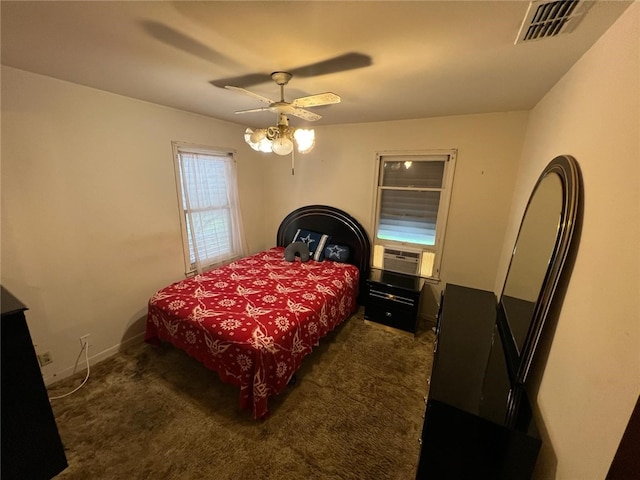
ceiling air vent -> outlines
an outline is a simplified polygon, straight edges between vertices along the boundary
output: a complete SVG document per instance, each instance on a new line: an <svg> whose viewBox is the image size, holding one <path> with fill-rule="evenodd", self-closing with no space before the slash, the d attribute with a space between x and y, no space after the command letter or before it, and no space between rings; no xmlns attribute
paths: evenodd
<svg viewBox="0 0 640 480"><path fill-rule="evenodd" d="M527 13L520 28L515 44L556 36L560 34L569 33L574 30L584 15L593 3L593 1L577 0L535 0L530 2Z"/></svg>

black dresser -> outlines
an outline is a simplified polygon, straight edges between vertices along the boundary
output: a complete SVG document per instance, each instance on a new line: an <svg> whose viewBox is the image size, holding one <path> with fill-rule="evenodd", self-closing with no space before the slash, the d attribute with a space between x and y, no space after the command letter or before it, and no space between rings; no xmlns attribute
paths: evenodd
<svg viewBox="0 0 640 480"><path fill-rule="evenodd" d="M530 386L529 374L536 358L541 354L536 352L556 291L566 291L571 270L563 271L565 264L572 265L574 258L580 230L582 211L581 207L582 183L578 165L574 157L563 155L554 158L543 170L531 194L522 220L499 300L491 292L449 284L445 286L438 314L433 366L423 428L421 453L417 475L418 479L458 479L517 480L531 477L542 444L532 417L530 400L525 392Z"/></svg>
<svg viewBox="0 0 640 480"><path fill-rule="evenodd" d="M1 476L3 480L26 480L51 479L67 467L67 461L36 356L24 313L28 308L2 286L1 291L1 409Z"/></svg>
<svg viewBox="0 0 640 480"><path fill-rule="evenodd" d="M527 397L522 386L512 380L508 369L496 320L496 299L492 292L448 284L444 290L437 322L433 365L421 441L421 454L417 475L417 479L469 479L514 480L530 478L541 444L533 421Z"/></svg>

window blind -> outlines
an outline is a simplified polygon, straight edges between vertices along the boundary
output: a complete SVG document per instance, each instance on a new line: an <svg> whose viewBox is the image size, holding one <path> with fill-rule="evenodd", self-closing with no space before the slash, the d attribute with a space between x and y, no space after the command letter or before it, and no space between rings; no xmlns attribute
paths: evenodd
<svg viewBox="0 0 640 480"><path fill-rule="evenodd" d="M403 190L382 190L381 203L378 232L378 237L382 239L399 241L431 246L435 245L437 217L440 199L440 192Z"/></svg>
<svg viewBox="0 0 640 480"><path fill-rule="evenodd" d="M447 156L441 156L429 159L412 157L395 157L391 160L386 160L383 156L380 184L380 204L377 237L383 240L390 240L428 246L434 246L437 240L436 229Z"/></svg>

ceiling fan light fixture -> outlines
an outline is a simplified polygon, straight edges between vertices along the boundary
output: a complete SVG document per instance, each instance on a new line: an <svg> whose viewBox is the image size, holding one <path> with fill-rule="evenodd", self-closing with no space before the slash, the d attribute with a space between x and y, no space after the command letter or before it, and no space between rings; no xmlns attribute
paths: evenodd
<svg viewBox="0 0 640 480"><path fill-rule="evenodd" d="M278 126L252 130L250 127L245 130L244 139L247 144L254 150L266 153L273 153L284 156L290 154L295 146L299 153L307 153L312 149L315 143L315 133L313 129L295 129L281 123Z"/></svg>
<svg viewBox="0 0 640 480"><path fill-rule="evenodd" d="M247 128L244 137L247 144L256 151L271 152L281 155L287 155L293 152L294 147L301 153L306 153L312 150L315 144L315 133L313 129L297 129L289 126L289 120L287 115L292 115L308 121L320 120L321 116L306 109L307 108L340 103L340 97L334 93L328 92L296 98L290 102L286 102L284 94L284 87L293 76L290 72L278 71L272 73L271 77L280 88L280 100L276 101L234 85L224 85L227 89L248 95L268 105L265 107L236 111L237 114L242 114L269 111L279 114L277 125L255 130Z"/></svg>

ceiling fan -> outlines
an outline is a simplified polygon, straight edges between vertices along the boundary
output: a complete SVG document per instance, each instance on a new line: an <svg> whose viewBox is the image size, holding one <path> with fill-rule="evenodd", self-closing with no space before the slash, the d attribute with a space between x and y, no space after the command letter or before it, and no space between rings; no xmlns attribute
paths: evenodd
<svg viewBox="0 0 640 480"><path fill-rule="evenodd" d="M334 93L328 92L296 98L290 102L286 101L284 95L284 87L293 76L290 72L278 71L272 73L271 77L280 88L280 100L276 101L237 86L228 85L224 87L247 95L269 105L265 107L237 111L234 113L239 114L267 111L278 114L278 122L276 126L258 129L247 128L244 137L247 144L256 151L271 152L281 155L287 155L292 152L295 145L300 153L305 153L311 150L315 143L315 132L311 129L306 129L290 127L287 115L292 115L310 121L318 120L322 117L306 108L338 103L342 100ZM293 172L293 155L292 157L292 174Z"/></svg>
<svg viewBox="0 0 640 480"><path fill-rule="evenodd" d="M328 92L297 98L288 103L284 96L284 88L293 76L290 72L276 71L271 74L271 78L276 84L280 86L280 100L275 101L261 95L252 92L241 87L226 84L224 88L247 95L269 105L265 107L236 111L236 114L252 113L257 112L268 111L281 115L292 115L310 121L314 121L318 120L322 117L314 112L307 110L307 108L339 103L341 100L339 96L332 92Z"/></svg>

